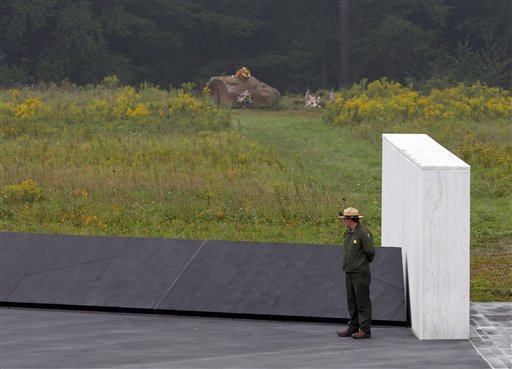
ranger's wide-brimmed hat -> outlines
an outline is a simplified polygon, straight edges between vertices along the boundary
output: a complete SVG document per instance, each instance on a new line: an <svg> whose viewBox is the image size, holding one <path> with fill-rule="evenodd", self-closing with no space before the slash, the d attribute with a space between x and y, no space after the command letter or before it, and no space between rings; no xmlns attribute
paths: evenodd
<svg viewBox="0 0 512 369"><path fill-rule="evenodd" d="M351 207L350 207L339 213L339 218L344 219L356 219L363 218L363 216L359 214L359 213L358 209Z"/></svg>

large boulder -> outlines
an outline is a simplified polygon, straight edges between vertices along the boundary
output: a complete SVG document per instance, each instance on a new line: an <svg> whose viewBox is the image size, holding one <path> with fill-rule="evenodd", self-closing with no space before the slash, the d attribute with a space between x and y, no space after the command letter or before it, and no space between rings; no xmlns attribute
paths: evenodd
<svg viewBox="0 0 512 369"><path fill-rule="evenodd" d="M253 77L249 77L245 79L234 77L236 76L213 76L207 84L210 89L213 98L217 105L227 107L238 107L242 105L237 101L241 94L247 91L250 93L252 102L249 106L258 108L265 107L269 107L273 105L279 100L280 96L278 90L260 81Z"/></svg>

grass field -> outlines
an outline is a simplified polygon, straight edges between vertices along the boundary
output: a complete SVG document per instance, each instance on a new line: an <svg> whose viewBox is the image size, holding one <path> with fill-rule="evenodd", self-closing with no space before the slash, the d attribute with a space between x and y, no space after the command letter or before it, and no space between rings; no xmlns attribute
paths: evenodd
<svg viewBox="0 0 512 369"><path fill-rule="evenodd" d="M380 136L382 132L426 132L472 165L471 242L471 300L476 301L510 301L512 281L512 197L507 182L510 167L485 162L507 153L511 136L510 125L501 121L478 123L472 121L436 122L426 125L414 122L344 124L338 127L324 123L322 110L290 109L271 111L247 109L231 111L231 125L204 130L192 130L183 126L171 129L163 123L147 123L148 113L141 114L143 119L125 119L70 121L43 119L6 119L1 121L2 135L0 226L2 231L208 239L329 244L339 243L343 230L336 216L338 211L348 206L358 207L365 214L364 222L374 233L376 244L380 244L381 188L381 147ZM456 138L479 137L470 144Z"/></svg>

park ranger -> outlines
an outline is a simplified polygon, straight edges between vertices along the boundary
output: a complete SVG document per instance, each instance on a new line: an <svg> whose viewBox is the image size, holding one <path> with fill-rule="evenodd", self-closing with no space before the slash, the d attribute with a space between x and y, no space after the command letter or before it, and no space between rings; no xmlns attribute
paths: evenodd
<svg viewBox="0 0 512 369"><path fill-rule="evenodd" d="M344 234L344 240L343 244L344 248L343 269L346 274L346 289L347 293L348 307L350 318L347 329L336 333L341 337L366 338L371 338L372 307L370 296L370 287L371 277L370 264L374 258L375 252L372 234L360 222L361 215L357 209L350 207L339 213L339 217L347 228Z"/></svg>

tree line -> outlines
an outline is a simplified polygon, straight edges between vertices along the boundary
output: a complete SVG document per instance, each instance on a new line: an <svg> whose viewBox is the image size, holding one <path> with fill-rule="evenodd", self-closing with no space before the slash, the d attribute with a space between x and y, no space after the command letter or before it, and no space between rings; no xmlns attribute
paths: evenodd
<svg viewBox="0 0 512 369"><path fill-rule="evenodd" d="M125 84L152 83L163 87L176 86L189 81L204 83L213 75L231 75L240 67L247 66L255 77L276 87L282 92L299 92L305 89L338 88L366 79L386 78L404 83L427 84L445 84L480 81L488 85L511 88L512 75L512 0L383 0L278 0L1 0L0 5L0 83L5 86L67 81L81 85L100 83L104 77L115 75Z"/></svg>

